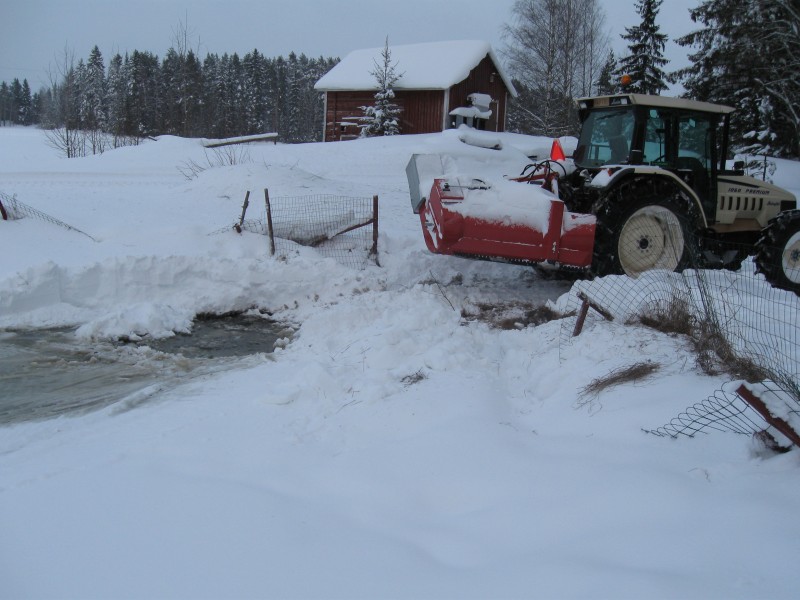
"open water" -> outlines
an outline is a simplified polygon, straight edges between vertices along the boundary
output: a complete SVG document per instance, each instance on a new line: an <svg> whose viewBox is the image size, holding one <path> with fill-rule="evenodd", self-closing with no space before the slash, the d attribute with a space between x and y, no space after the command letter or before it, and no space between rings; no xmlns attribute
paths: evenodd
<svg viewBox="0 0 800 600"><path fill-rule="evenodd" d="M284 325L258 316L237 315L196 320L190 335L181 334L158 340L145 340L135 343L89 342L77 340L72 329L0 330L0 425L79 414L116 404L130 408L145 402L157 393L191 377L236 366L238 357L273 351L277 340L292 334Z"/></svg>

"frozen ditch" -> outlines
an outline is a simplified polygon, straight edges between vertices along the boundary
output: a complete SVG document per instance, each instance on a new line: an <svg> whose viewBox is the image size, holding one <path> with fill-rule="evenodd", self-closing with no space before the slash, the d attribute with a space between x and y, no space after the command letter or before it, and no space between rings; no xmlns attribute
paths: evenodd
<svg viewBox="0 0 800 600"><path fill-rule="evenodd" d="M155 393L188 378L230 368L240 363L242 357L271 352L293 334L293 330L285 325L256 315L226 315L195 320L191 335L179 334L169 338L136 342L84 342L76 339L72 328L25 330L0 330L0 425L78 414L116 404L122 409L132 408L146 401Z"/></svg>

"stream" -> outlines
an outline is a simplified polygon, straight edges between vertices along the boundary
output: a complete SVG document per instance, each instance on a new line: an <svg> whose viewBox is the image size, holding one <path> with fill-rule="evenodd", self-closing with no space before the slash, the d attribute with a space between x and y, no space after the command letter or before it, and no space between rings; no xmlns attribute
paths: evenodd
<svg viewBox="0 0 800 600"><path fill-rule="evenodd" d="M227 315L219 317L198 319L194 322L191 334L178 334L172 337L131 342L85 341L77 339L72 328L0 330L0 426L70 415L77 415L116 404L128 409L138 406L159 392L174 386L189 378L234 367L245 356L272 352L277 341L291 336L294 331L285 325L259 316L245 315Z"/></svg>

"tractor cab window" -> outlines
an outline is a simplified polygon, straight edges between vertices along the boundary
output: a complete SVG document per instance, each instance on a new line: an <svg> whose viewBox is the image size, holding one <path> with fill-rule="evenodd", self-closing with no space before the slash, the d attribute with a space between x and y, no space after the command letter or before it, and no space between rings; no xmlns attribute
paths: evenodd
<svg viewBox="0 0 800 600"><path fill-rule="evenodd" d="M678 119L679 142L678 147L678 158L692 158L700 162L703 168L707 170L711 168L711 125L708 118L700 115L695 115L691 116L683 116Z"/></svg>
<svg viewBox="0 0 800 600"><path fill-rule="evenodd" d="M677 121L678 135L678 143L676 165L678 173L698 194L702 201L709 199L712 165L713 125L706 115L696 115L680 116Z"/></svg>
<svg viewBox="0 0 800 600"><path fill-rule="evenodd" d="M644 154L643 158L644 162L652 164L663 164L667 159L667 121L662 113L656 109L650 109L645 130L644 149Z"/></svg>
<svg viewBox="0 0 800 600"><path fill-rule="evenodd" d="M590 168L605 165L624 163L628 161L634 130L635 119L632 106L627 108L615 109L592 112L587 115L582 127L579 141L574 156L576 165Z"/></svg>
<svg viewBox="0 0 800 600"><path fill-rule="evenodd" d="M674 172L697 192L698 196L704 201L710 197L711 172L713 155L712 150L714 126L709 116L701 113L689 113L680 110L651 108L648 112L644 138L644 162L666 168Z"/></svg>

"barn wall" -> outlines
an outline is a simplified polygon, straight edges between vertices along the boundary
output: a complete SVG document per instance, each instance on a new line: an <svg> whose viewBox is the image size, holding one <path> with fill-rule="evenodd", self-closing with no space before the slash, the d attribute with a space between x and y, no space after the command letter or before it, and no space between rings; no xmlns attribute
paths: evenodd
<svg viewBox="0 0 800 600"><path fill-rule="evenodd" d="M398 103L404 108L400 116L401 122L401 132L405 134L414 134L438 132L442 130L444 99L444 90L420 90L416 91L396 91Z"/></svg>
<svg viewBox="0 0 800 600"><path fill-rule="evenodd" d="M420 91L396 91L396 103L401 107L400 124L401 133L406 134L428 133L442 131L444 92L440 90L422 90ZM356 125L358 117L363 116L362 106L374 104L374 92L368 91L327 92L325 141L338 141L358 137L360 131Z"/></svg>
<svg viewBox="0 0 800 600"><path fill-rule="evenodd" d="M363 112L359 107L374 103L374 92L364 91L343 91L339 92L327 92L327 101L325 121L325 141L336 141L357 138L360 133L354 118L362 116Z"/></svg>

